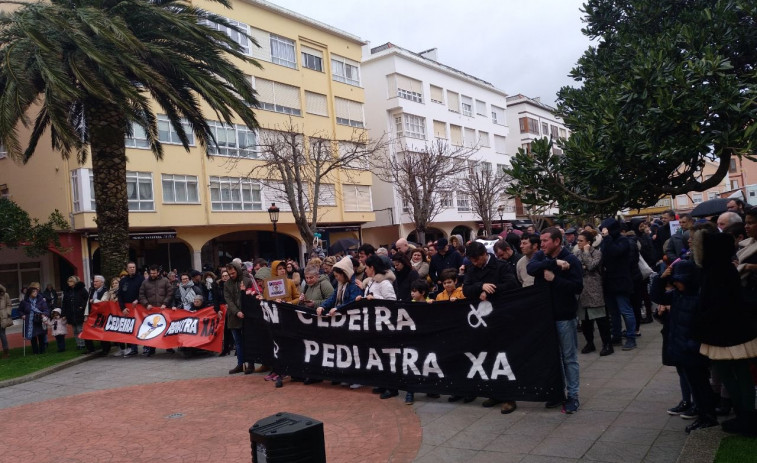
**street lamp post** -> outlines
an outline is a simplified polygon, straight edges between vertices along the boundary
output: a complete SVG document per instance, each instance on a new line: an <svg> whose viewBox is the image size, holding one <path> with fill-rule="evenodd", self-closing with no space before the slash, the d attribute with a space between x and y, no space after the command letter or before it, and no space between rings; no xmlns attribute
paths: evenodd
<svg viewBox="0 0 757 463"><path fill-rule="evenodd" d="M274 242L274 246L275 254L274 258L279 258L278 248L277 223L279 219L279 215L280 209L273 202L270 208L268 208L269 218L273 225Z"/></svg>
<svg viewBox="0 0 757 463"><path fill-rule="evenodd" d="M500 223L501 233L505 231L504 228L503 219L504 211L504 207L503 205L499 205L497 209L498 214L500 218Z"/></svg>

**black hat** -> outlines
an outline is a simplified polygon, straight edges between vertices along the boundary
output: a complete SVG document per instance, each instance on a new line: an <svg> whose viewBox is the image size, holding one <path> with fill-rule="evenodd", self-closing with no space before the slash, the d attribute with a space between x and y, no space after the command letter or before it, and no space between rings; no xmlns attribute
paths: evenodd
<svg viewBox="0 0 757 463"><path fill-rule="evenodd" d="M572 227L565 230L565 234L576 234L576 228Z"/></svg>
<svg viewBox="0 0 757 463"><path fill-rule="evenodd" d="M442 238L438 240L437 240L435 245L437 249L440 249L445 247L448 245L448 241L446 238Z"/></svg>
<svg viewBox="0 0 757 463"><path fill-rule="evenodd" d="M196 276L201 276L202 274L200 271L196 270L191 270L189 273L190 278L194 278Z"/></svg>

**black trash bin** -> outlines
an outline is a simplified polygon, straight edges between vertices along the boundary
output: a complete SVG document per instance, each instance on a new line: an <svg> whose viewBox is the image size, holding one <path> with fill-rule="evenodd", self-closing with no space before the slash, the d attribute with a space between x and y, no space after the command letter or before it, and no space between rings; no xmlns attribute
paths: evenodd
<svg viewBox="0 0 757 463"><path fill-rule="evenodd" d="M249 429L253 463L326 463L323 423L312 418L285 412L281 412L260 420Z"/></svg>

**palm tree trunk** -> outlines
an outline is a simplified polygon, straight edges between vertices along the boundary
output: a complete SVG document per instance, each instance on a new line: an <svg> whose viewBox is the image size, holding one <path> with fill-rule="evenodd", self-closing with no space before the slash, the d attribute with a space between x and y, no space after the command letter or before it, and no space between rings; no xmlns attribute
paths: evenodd
<svg viewBox="0 0 757 463"><path fill-rule="evenodd" d="M124 269L128 259L129 216L126 177L126 160L124 139L126 131L126 121L123 114L119 111L117 106L99 101L86 105L86 121L89 131L96 203L97 225L100 247L101 270L107 281L116 276Z"/></svg>

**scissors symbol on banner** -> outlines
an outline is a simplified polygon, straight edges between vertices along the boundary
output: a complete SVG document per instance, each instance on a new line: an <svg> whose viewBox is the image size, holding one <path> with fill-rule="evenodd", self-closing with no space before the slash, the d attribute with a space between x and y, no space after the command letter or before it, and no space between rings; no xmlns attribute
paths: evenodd
<svg viewBox="0 0 757 463"><path fill-rule="evenodd" d="M489 301L480 301L477 308L472 305L470 305L471 310L468 315L468 323L472 328L476 328L482 325L487 328L487 325L483 318L491 314L494 309ZM473 316L475 320L472 318Z"/></svg>
<svg viewBox="0 0 757 463"><path fill-rule="evenodd" d="M279 346L277 345L275 341L273 343L274 347L273 351L274 357L278 359L278 355L277 355L279 350Z"/></svg>

